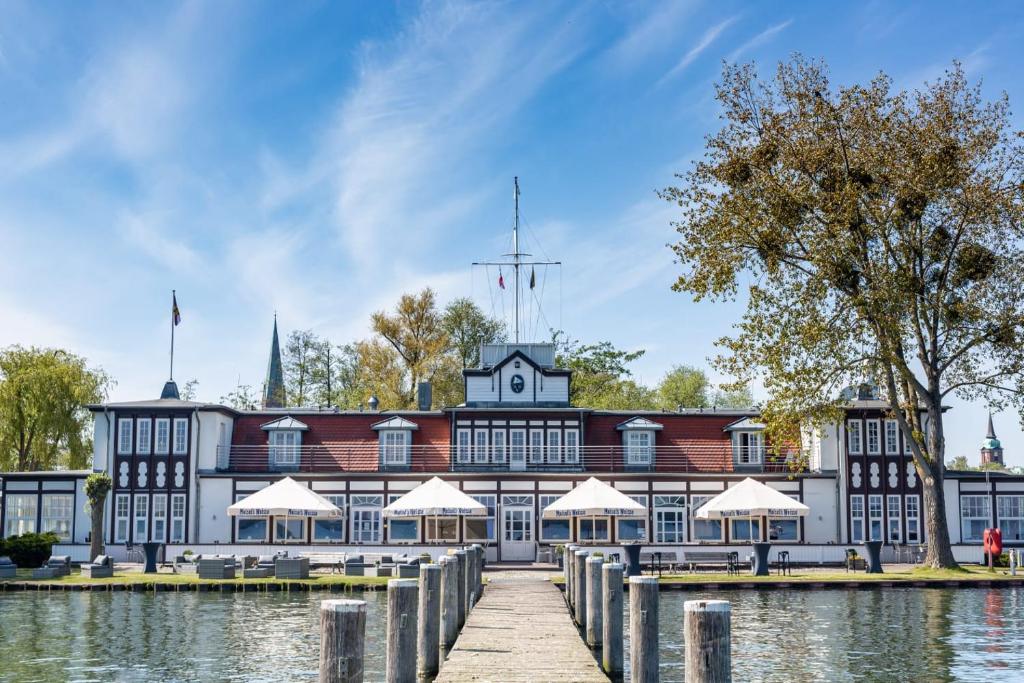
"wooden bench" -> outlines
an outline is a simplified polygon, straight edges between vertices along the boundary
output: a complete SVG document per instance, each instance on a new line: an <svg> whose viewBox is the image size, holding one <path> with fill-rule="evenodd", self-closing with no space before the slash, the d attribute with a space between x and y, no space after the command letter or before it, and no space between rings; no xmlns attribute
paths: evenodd
<svg viewBox="0 0 1024 683"><path fill-rule="evenodd" d="M300 557L308 558L311 569L331 568L332 573L337 572L342 573L346 557L346 553L308 553L304 552L299 554Z"/></svg>
<svg viewBox="0 0 1024 683"><path fill-rule="evenodd" d="M657 571L660 575L663 570L671 571L677 567L679 563L676 552L672 551L649 551L640 553L640 559L641 569L647 567L652 572Z"/></svg>
<svg viewBox="0 0 1024 683"><path fill-rule="evenodd" d="M738 573L738 553L734 552L716 551L689 551L684 553L684 557L683 564L687 566L688 570L692 573L697 570L700 566L726 566L728 574Z"/></svg>

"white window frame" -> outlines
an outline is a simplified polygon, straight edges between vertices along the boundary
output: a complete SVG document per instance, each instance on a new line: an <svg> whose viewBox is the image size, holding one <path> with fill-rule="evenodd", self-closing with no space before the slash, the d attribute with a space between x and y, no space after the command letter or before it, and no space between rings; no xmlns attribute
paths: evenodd
<svg viewBox="0 0 1024 683"><path fill-rule="evenodd" d="M324 493L323 497L342 510L342 516L333 518L313 519L311 525L312 542L317 543L333 544L344 543L347 525L345 522L346 498L346 494L328 494ZM318 535L317 521L339 521L342 525L342 535L341 539L336 539L324 538Z"/></svg>
<svg viewBox="0 0 1024 683"><path fill-rule="evenodd" d="M897 420L886 419L884 423L884 429L885 451L887 455L899 455L899 426Z"/></svg>
<svg viewBox="0 0 1024 683"><path fill-rule="evenodd" d="M907 530L906 535L907 543L921 544L923 539L922 528L920 522L920 500L918 495L906 495L904 500Z"/></svg>
<svg viewBox="0 0 1024 683"><path fill-rule="evenodd" d="M20 493L8 492L2 500L6 508L5 519L5 536L8 537L37 532L38 507L39 501L36 493Z"/></svg>
<svg viewBox="0 0 1024 683"><path fill-rule="evenodd" d="M866 526L865 525L866 515L865 500L862 494L850 495L850 537L852 543L862 543L865 539Z"/></svg>
<svg viewBox="0 0 1024 683"><path fill-rule="evenodd" d="M544 520L543 515L545 508L563 496L565 494L539 494L538 498L539 508L538 506L539 517L538 540L543 543L571 543L574 539L574 525L571 518L567 517L551 520L553 519ZM544 521L564 521L568 523L569 535L569 539L564 539L552 538L545 535Z"/></svg>
<svg viewBox="0 0 1024 683"><path fill-rule="evenodd" d="M652 453L655 439L653 430L626 430L624 433L625 453L625 464L628 466L637 466L650 465L652 460Z"/></svg>
<svg viewBox="0 0 1024 683"><path fill-rule="evenodd" d="M643 528L643 535L639 540L627 539L632 542L648 543L650 536L650 521L647 515L641 517L636 517L622 518L614 520L616 539L621 541L621 522L626 521L637 521L642 522ZM645 510L649 510L648 494L636 494L634 495L628 495L628 497L644 506ZM685 530L685 516L683 522Z"/></svg>
<svg viewBox="0 0 1024 683"><path fill-rule="evenodd" d="M75 495L71 493L44 493L41 498L40 523L39 529L40 533L53 532L64 542L71 542L73 534L74 512L74 503Z"/></svg>
<svg viewBox="0 0 1024 683"><path fill-rule="evenodd" d="M578 464L580 461L579 429L566 429L564 432L564 461L568 464Z"/></svg>
<svg viewBox="0 0 1024 683"><path fill-rule="evenodd" d="M960 500L961 538L962 542L983 542L983 533L976 537L967 533L971 527L969 521L984 520L983 528L991 528L992 524L991 515L991 507L989 495L985 494L976 495L962 494Z"/></svg>
<svg viewBox="0 0 1024 683"><path fill-rule="evenodd" d="M493 542L497 541L497 533L498 535L496 510L497 508L497 494L471 494L470 497L487 507L488 513L485 517L464 518L463 523L463 539L467 542L477 542L482 541ZM488 519L491 523L490 525L491 531L489 537L479 538L472 538L466 533L467 523L470 519L475 520L485 520L485 531Z"/></svg>
<svg viewBox="0 0 1024 683"><path fill-rule="evenodd" d="M126 543L129 539L129 535L131 527L131 503L129 494L116 494L114 498L114 514L115 518L114 531L114 543Z"/></svg>
<svg viewBox="0 0 1024 683"><path fill-rule="evenodd" d="M870 494L868 497L868 534L869 540L876 541L884 541L885 529L883 498L882 494Z"/></svg>
<svg viewBox="0 0 1024 683"><path fill-rule="evenodd" d="M546 442L547 462L553 464L561 464L562 460L562 441L561 437L562 433L560 429L547 429Z"/></svg>
<svg viewBox="0 0 1024 683"><path fill-rule="evenodd" d="M260 515L243 515L234 517L234 531L236 542L241 543L265 543L269 542L273 532L272 525L270 516ZM264 533L262 539L241 539L240 534L240 523L244 520L262 520L264 523ZM239 493L235 495L235 502L242 500L251 494L245 493Z"/></svg>
<svg viewBox="0 0 1024 683"><path fill-rule="evenodd" d="M411 430L381 430L379 436L382 453L382 464L386 466L401 466L410 464Z"/></svg>
<svg viewBox="0 0 1024 683"><path fill-rule="evenodd" d="M693 542L702 543L722 542L724 540L725 526L724 520L697 520L694 516L701 506L702 506L715 495L690 495L689 513L690 525L688 533ZM710 538L698 539L696 531L696 523L705 521L708 522L718 522L719 534L718 538Z"/></svg>
<svg viewBox="0 0 1024 683"><path fill-rule="evenodd" d="M350 535L350 542L354 544L380 544L382 540L382 520L383 496L378 494L372 495L353 494L351 498L349 531ZM370 522L370 530L357 529L357 524L362 525L366 521ZM369 520L362 519L369 516Z"/></svg>
<svg viewBox="0 0 1024 683"><path fill-rule="evenodd" d="M903 442L903 454L908 456L913 454L913 452L910 439L908 439L904 433L903 435L900 429Z"/></svg>
<svg viewBox="0 0 1024 683"><path fill-rule="evenodd" d="M274 517L272 527L269 531L275 543L304 544L308 542L309 534L309 518L285 517ZM295 522L301 522L301 534L299 538L289 539L287 536L288 526ZM285 525L283 537L278 535L278 523L282 523Z"/></svg>
<svg viewBox="0 0 1024 683"><path fill-rule="evenodd" d="M473 464L485 464L489 462L489 430L485 428L475 429L473 433Z"/></svg>
<svg viewBox="0 0 1024 683"><path fill-rule="evenodd" d="M170 519L171 521L169 529L171 543L185 543L185 521L187 506L186 494L180 493L172 493L170 500ZM180 505L180 514L178 509Z"/></svg>
<svg viewBox="0 0 1024 683"><path fill-rule="evenodd" d="M174 418L173 441L173 455L183 455L188 453L188 418Z"/></svg>
<svg viewBox="0 0 1024 683"><path fill-rule="evenodd" d="M736 463L742 465L761 465L763 462L764 450L764 434L759 431L742 431L735 433L736 453ZM747 442L744 446L744 438Z"/></svg>
<svg viewBox="0 0 1024 683"><path fill-rule="evenodd" d="M674 544L685 543L688 537L688 518L686 500L686 496L681 494L655 494L653 507L654 517L653 542L657 544Z"/></svg>
<svg viewBox="0 0 1024 683"><path fill-rule="evenodd" d="M158 455L164 455L168 454L170 446L171 435L170 418L158 418L155 420L154 435L154 452Z"/></svg>
<svg viewBox="0 0 1024 683"><path fill-rule="evenodd" d="M148 541L149 529L149 494L135 493L133 504L132 527L132 538L134 543L140 543Z"/></svg>
<svg viewBox="0 0 1024 683"><path fill-rule="evenodd" d="M461 464L468 464L471 460L472 441L471 430L467 428L459 428L456 433L456 450L457 462Z"/></svg>
<svg viewBox="0 0 1024 683"><path fill-rule="evenodd" d="M859 455L863 454L863 425L862 420L856 419L847 420L847 452L851 455Z"/></svg>
<svg viewBox="0 0 1024 683"><path fill-rule="evenodd" d="M275 466L299 466L301 456L301 433L297 430L273 430L269 432L268 439L271 463Z"/></svg>
<svg viewBox="0 0 1024 683"><path fill-rule="evenodd" d="M151 450L152 442L152 421L148 418L141 418L136 421L136 453L140 455L149 455Z"/></svg>
<svg viewBox="0 0 1024 683"><path fill-rule="evenodd" d="M118 443L117 452L121 455L127 455L132 453L132 438L133 430L131 418L118 418Z"/></svg>
<svg viewBox="0 0 1024 683"><path fill-rule="evenodd" d="M880 455L882 451L882 437L880 420L876 419L870 419L865 421L866 450L868 455Z"/></svg>
<svg viewBox="0 0 1024 683"><path fill-rule="evenodd" d="M491 432L492 455L493 463L502 464L506 462L506 431L503 429L496 429Z"/></svg>
<svg viewBox="0 0 1024 683"><path fill-rule="evenodd" d="M168 519L167 494L153 494L151 499L152 513L152 519L150 535L150 540L156 542L166 542L166 538L168 529Z"/></svg>
<svg viewBox="0 0 1024 683"><path fill-rule="evenodd" d="M509 430L509 441L510 445L509 456L510 462L517 462L526 463L527 449L527 442L526 429L519 428Z"/></svg>
<svg viewBox="0 0 1024 683"><path fill-rule="evenodd" d="M542 464L544 460L545 433L543 429L530 429L528 447L529 463L534 464Z"/></svg>
<svg viewBox="0 0 1024 683"><path fill-rule="evenodd" d="M403 518L389 518L386 525L387 531L387 543L399 545L415 545L420 543L423 536L423 529L421 523L421 518L401 517ZM392 537L392 524L395 522L412 522L416 530L414 539L397 539ZM393 503L400 498L403 494L388 494L388 504Z"/></svg>
<svg viewBox="0 0 1024 683"><path fill-rule="evenodd" d="M889 543L902 543L902 518L901 511L902 507L899 495L890 495L886 495L886 538ZM893 522L895 522L895 530L893 527Z"/></svg>

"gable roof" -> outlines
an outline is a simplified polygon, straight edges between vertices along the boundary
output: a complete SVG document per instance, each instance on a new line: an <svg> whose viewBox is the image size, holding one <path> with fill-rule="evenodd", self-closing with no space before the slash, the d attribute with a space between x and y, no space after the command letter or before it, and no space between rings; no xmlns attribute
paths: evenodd
<svg viewBox="0 0 1024 683"><path fill-rule="evenodd" d="M630 430L662 430L664 425L640 416L635 416L615 426L617 431Z"/></svg>
<svg viewBox="0 0 1024 683"><path fill-rule="evenodd" d="M539 372L545 375L552 376L568 376L572 374L572 371L567 369L545 368L532 359L520 350L516 350L500 362L490 367L483 369L463 369L464 376L488 376L496 373L503 367L514 360L522 360Z"/></svg>
<svg viewBox="0 0 1024 683"><path fill-rule="evenodd" d="M750 417L746 417L726 425L727 426L722 430L727 432L736 431L757 431L766 429L766 425Z"/></svg>
<svg viewBox="0 0 1024 683"><path fill-rule="evenodd" d="M278 430L292 430L309 431L308 425L290 416L285 416L275 420L262 424L260 428L265 431Z"/></svg>
<svg viewBox="0 0 1024 683"><path fill-rule="evenodd" d="M382 430L418 430L419 428L417 424L400 416L396 415L388 419L372 424L371 429L375 431Z"/></svg>

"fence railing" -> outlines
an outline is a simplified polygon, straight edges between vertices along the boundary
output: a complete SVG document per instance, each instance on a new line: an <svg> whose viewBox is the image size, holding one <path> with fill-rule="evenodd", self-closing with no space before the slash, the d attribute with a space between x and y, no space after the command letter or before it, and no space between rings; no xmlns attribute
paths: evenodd
<svg viewBox="0 0 1024 683"><path fill-rule="evenodd" d="M249 445L219 446L217 452L217 469L223 471L250 472L365 472L388 471L425 472L652 472L695 473L737 470L782 473L790 471L790 460L761 448L757 456L740 457L729 445L684 446L666 445L639 450L621 446L587 446L568 448L529 448L514 450L510 448L462 449L447 444L382 447L376 442L291 446Z"/></svg>

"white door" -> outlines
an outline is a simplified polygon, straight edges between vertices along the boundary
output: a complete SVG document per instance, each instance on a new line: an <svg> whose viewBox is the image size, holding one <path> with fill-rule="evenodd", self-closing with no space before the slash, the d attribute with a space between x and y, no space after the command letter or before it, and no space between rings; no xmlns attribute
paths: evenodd
<svg viewBox="0 0 1024 683"><path fill-rule="evenodd" d="M534 541L534 520L533 495L507 495L502 497L502 520L501 557L502 561L534 561L536 554L536 549Z"/></svg>
<svg viewBox="0 0 1024 683"><path fill-rule="evenodd" d="M510 432L510 444L509 461L510 471L525 471L526 467L526 431L523 429L512 429Z"/></svg>

